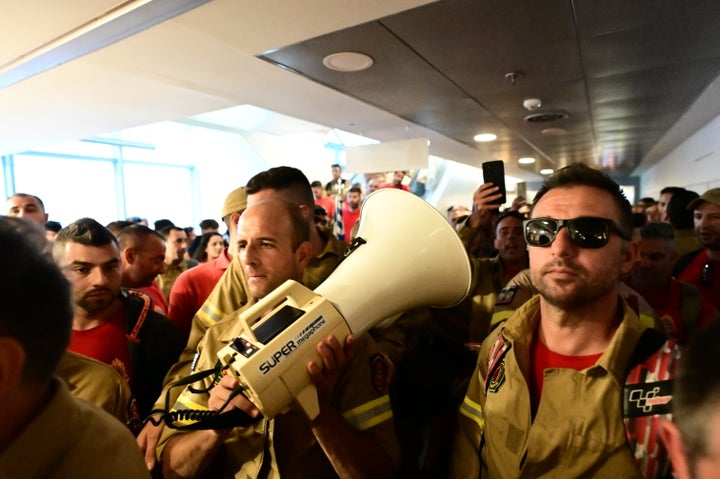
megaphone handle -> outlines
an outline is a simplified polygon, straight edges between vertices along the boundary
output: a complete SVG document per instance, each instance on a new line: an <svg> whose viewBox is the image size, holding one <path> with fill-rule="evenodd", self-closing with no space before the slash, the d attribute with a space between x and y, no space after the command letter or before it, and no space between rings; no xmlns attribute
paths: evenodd
<svg viewBox="0 0 720 479"><path fill-rule="evenodd" d="M301 390L294 398L296 402L302 409L311 421L319 415L319 405L316 387L310 382L306 387Z"/></svg>

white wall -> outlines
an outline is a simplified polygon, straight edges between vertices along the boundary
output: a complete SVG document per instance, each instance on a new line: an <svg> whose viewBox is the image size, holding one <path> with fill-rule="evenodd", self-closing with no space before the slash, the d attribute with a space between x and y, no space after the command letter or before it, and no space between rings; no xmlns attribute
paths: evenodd
<svg viewBox="0 0 720 479"><path fill-rule="evenodd" d="M658 198L660 190L667 186L679 186L695 191L700 194L711 188L720 187L720 116L718 116L677 147L658 163L643 174L640 179L643 198L648 197Z"/></svg>

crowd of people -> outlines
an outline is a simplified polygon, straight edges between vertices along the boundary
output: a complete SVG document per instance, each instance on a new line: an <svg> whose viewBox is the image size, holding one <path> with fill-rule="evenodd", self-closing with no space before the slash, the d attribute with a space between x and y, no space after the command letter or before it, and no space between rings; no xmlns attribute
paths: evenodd
<svg viewBox="0 0 720 479"><path fill-rule="evenodd" d="M6 216L0 216L0 282L6 295L0 307L0 413L0 477L224 477L463 478L576 477L699 478L719 476L720 369L715 368L720 340L720 187L699 194L679 187L664 188L658 201L646 197L633 208L616 181L582 164L573 164L548 177L530 205L523 197L501 212L497 184L481 184L473 194L471 209L448 209L448 221L465 247L472 273L468 296L453 308L416 308L390 318L363 335L339 337L324 332L314 349L318 359L301 366L316 395L318 410L313 416L295 406L274 417L263 417L263 408L219 359L218 353L229 345L250 358L258 347L237 340L248 331L242 315L290 279L312 290L333 274L354 237L362 199L377 188L395 188L410 192L405 172L395 172L387 184L372 176L364 186L349 184L336 164L329 183L312 182L296 167L276 167L259 173L228 195L218 214L227 231L219 232L220 222L204 219L198 236L168 220L158 220L151 229L141 217L104 225L83 217L64 227L51 222L40 197L19 192L6 200ZM273 367L296 346L288 343L273 356ZM389 265L367 265L383 275Z"/></svg>

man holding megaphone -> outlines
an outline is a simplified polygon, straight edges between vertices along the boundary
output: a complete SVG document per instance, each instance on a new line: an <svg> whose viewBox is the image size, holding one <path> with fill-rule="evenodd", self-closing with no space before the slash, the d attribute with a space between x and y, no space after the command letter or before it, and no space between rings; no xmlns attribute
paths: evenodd
<svg viewBox="0 0 720 479"><path fill-rule="evenodd" d="M206 473L223 476L237 474L249 477L272 475L303 477L391 477L396 470L399 454L393 426L383 360L371 338L365 334L355 338L349 335L343 344L330 334L315 347L320 359L320 365L310 362L307 371L316 390L320 413L311 421L303 411L293 410L272 419L261 419L255 425L219 430L201 430L189 432L166 428L159 448L166 477L192 477ZM312 256L308 223L298 207L278 198L270 198L258 202L248 208L238 222L238 255L248 281L249 306L266 296L289 279L301 282L303 270ZM238 385L236 376L216 374L205 381L204 388L213 387L203 394L186 388L175 407L184 407L231 410L240 408L252 417L260 417L259 408L242 395L231 396ZM243 332L243 326L234 316L211 327L202 341L196 370L212 369L218 361L218 352Z"/></svg>

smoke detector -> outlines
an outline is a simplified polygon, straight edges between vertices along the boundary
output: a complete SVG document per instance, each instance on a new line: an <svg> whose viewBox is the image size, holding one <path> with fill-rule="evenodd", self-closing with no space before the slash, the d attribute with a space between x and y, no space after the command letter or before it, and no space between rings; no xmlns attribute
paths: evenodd
<svg viewBox="0 0 720 479"><path fill-rule="evenodd" d="M542 106L542 102L540 99L536 98L528 98L523 101L523 107L532 112L537 110Z"/></svg>

